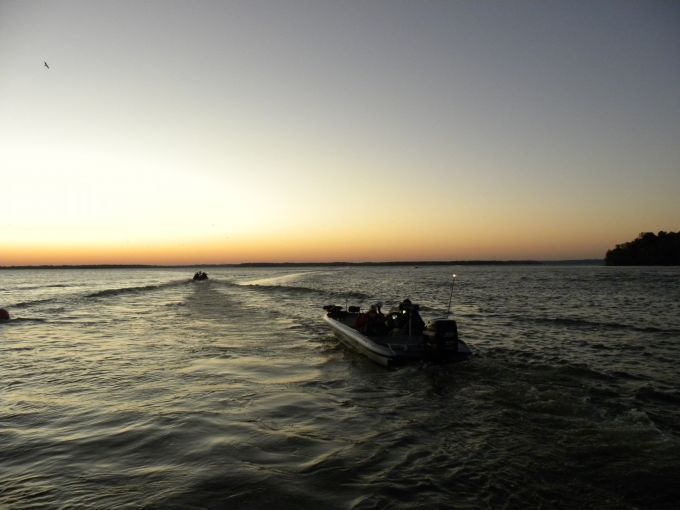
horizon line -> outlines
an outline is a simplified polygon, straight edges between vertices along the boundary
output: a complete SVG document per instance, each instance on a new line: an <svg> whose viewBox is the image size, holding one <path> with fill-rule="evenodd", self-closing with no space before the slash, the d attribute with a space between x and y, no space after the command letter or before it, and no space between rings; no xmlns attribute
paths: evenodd
<svg viewBox="0 0 680 510"><path fill-rule="evenodd" d="M0 265L0 269L106 269L179 268L259 267L330 266L338 267L347 266L424 266L463 265L539 265L562 264L595 264L600 263L604 266L604 259L589 259L530 260L462 260L440 261L365 261L361 262L339 261L317 262L261 262L221 263L173 264L44 264L22 265Z"/></svg>

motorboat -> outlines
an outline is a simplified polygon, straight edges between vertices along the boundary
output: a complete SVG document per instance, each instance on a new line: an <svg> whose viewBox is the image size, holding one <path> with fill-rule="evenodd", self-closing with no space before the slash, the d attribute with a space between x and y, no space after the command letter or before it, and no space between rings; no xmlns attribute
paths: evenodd
<svg viewBox="0 0 680 510"><path fill-rule="evenodd" d="M410 309L394 308L386 315L381 314L379 302L367 312L362 312L360 307L350 306L345 310L342 306L328 305L323 307L326 312L323 319L331 328L338 339L350 348L362 354L371 360L386 367L422 360L436 362L455 362L471 359L472 353L467 344L459 338L457 324L450 314L444 317L432 319L426 323L421 322L419 327L413 318L417 316L417 304ZM385 320L386 327L373 331L361 324L368 314L376 309L380 321Z"/></svg>
<svg viewBox="0 0 680 510"><path fill-rule="evenodd" d="M198 281L207 280L208 278L208 274L202 271L199 271L194 274L193 279L194 281Z"/></svg>

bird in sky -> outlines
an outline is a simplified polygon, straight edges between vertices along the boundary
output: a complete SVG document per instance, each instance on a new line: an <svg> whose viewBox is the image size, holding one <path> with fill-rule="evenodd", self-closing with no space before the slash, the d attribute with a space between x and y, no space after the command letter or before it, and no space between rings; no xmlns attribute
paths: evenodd
<svg viewBox="0 0 680 510"><path fill-rule="evenodd" d="M44 62L44 66L48 69L49 69L49 66L45 60Z"/></svg>

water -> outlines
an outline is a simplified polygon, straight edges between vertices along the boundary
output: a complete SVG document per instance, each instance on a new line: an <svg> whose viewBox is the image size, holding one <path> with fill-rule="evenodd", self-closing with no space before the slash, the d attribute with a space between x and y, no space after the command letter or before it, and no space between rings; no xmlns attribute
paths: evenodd
<svg viewBox="0 0 680 510"><path fill-rule="evenodd" d="M45 508L204 508L379 509L442 508L558 508L653 509L676 508L680 493L680 268L542 267L212 268L209 282L189 282L192 270L166 269L106 270L0 270L0 304L12 313L13 321L0 325L0 508ZM322 304L368 304L379 299L396 302L407 296L421 304L425 319L446 311L451 273L458 273L453 302L461 334L477 355L471 362L447 366L420 364L387 371L342 347L321 321Z"/></svg>

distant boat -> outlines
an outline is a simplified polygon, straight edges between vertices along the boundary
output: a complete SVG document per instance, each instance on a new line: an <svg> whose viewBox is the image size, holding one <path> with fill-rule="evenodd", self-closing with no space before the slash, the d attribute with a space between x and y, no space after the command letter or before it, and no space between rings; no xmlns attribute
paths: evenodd
<svg viewBox="0 0 680 510"><path fill-rule="evenodd" d="M199 271L194 274L193 279L194 281L198 281L207 280L208 278L208 274L202 271Z"/></svg>
<svg viewBox="0 0 680 510"><path fill-rule="evenodd" d="M329 305L324 307L326 313L323 319L332 329L337 337L347 346L382 366L389 367L410 362L422 360L437 362L456 362L471 359L472 353L466 343L459 338L456 321L449 317L439 318L429 321L422 330L411 330L407 325L403 325L401 330L395 329L391 331L387 330L376 335L370 335L356 329L361 316L359 307L349 307L346 312L341 306ZM399 314L405 314L404 310L394 309L385 317L386 321L399 319Z"/></svg>

